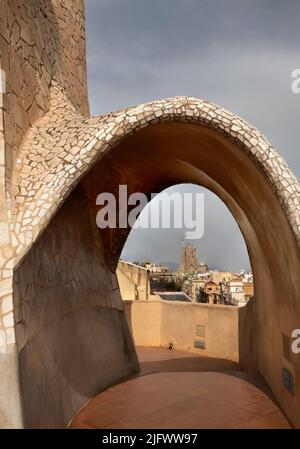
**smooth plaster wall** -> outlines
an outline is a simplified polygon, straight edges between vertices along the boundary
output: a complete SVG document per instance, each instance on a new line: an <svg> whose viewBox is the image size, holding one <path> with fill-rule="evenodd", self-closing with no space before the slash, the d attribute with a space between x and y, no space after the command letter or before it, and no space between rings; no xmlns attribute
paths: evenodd
<svg viewBox="0 0 300 449"><path fill-rule="evenodd" d="M239 308L228 306L199 304L175 303L170 301L158 300L150 300L146 301L125 301L125 307L126 315L133 337L136 346L168 347L169 343L173 343L174 349L182 350L219 358L235 361L239 361L238 320ZM206 349L198 349L194 348L194 340L205 340L206 344ZM196 336L196 325L201 325L205 326L205 337Z"/></svg>
<svg viewBox="0 0 300 449"><path fill-rule="evenodd" d="M163 303L163 309L162 332L162 344L165 348L170 341L177 347L183 350L206 354L207 356L226 359L234 361L238 361L238 313L237 308L229 306L211 306L204 304L186 304L184 303L172 304ZM206 350L194 349L194 340L205 340L206 344ZM196 325L201 325L205 326L205 338L196 335Z"/></svg>
<svg viewBox="0 0 300 449"><path fill-rule="evenodd" d="M19 354L20 376L24 415L25 427L65 427L74 413L93 396L114 382L139 370L139 365L126 320L115 276L105 266L100 235L93 220L90 216L86 199L80 185L71 195L53 219L43 234L32 248L16 272L14 282L14 294L17 346Z"/></svg>
<svg viewBox="0 0 300 449"><path fill-rule="evenodd" d="M140 346L160 347L162 344L162 305L161 301L143 301L140 300L136 301L124 301L125 312L129 327L130 328L135 345Z"/></svg>
<svg viewBox="0 0 300 449"><path fill-rule="evenodd" d="M143 267L138 266L132 263L125 262L120 260L117 267L116 273L118 281L121 297L124 300L131 300L140 299L144 300L148 299L150 292L150 274L148 270Z"/></svg>

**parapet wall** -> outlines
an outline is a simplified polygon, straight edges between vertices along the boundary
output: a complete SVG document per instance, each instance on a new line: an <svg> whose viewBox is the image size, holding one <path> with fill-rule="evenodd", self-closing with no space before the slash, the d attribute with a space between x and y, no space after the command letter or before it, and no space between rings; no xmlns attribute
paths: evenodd
<svg viewBox="0 0 300 449"><path fill-rule="evenodd" d="M217 305L199 304L191 304L158 300L151 300L147 301L128 301L124 302L126 316L136 346L168 347L171 342L174 349L194 352L203 355L235 361L239 361L239 341L238 332L239 310L237 307ZM205 342L205 349L195 348L195 341L201 341Z"/></svg>
<svg viewBox="0 0 300 449"><path fill-rule="evenodd" d="M149 296L150 292L150 275L149 271L145 268L132 263L120 260L117 267L116 273L120 290L121 296L123 300L134 300L138 299L147 300Z"/></svg>

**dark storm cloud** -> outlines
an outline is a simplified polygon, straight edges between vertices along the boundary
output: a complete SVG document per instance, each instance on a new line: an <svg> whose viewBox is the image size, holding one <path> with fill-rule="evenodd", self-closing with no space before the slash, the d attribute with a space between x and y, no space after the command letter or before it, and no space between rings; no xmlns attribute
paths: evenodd
<svg viewBox="0 0 300 449"><path fill-rule="evenodd" d="M86 0L89 91L92 114L96 114L160 98L185 95L208 99L237 113L260 128L286 160L296 175L300 174L299 138L300 96L291 92L291 71L300 67L299 37L300 5L299 0L278 1L274 0L150 0ZM242 263L244 259L235 238L236 230L227 222L226 227L231 230L226 237L232 248L231 262L235 264ZM224 216L216 203L210 202L216 216ZM221 263L225 262L225 255L221 254ZM205 245L205 237L200 244ZM227 232L223 225L222 232ZM156 242L161 241L156 235Z"/></svg>

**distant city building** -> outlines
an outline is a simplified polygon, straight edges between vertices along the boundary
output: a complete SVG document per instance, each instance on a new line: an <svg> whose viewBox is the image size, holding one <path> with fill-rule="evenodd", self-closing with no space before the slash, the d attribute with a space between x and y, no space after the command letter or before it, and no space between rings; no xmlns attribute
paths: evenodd
<svg viewBox="0 0 300 449"><path fill-rule="evenodd" d="M145 261L144 264L143 264L146 269L150 271L150 273L164 273L169 271L169 268L164 266L165 265L157 265L153 263L150 261Z"/></svg>
<svg viewBox="0 0 300 449"><path fill-rule="evenodd" d="M210 304L219 304L221 301L221 286L212 281L208 281L206 284L205 288L205 292L207 296L208 300L207 302Z"/></svg>
<svg viewBox="0 0 300 449"><path fill-rule="evenodd" d="M120 260L118 265L117 274L121 295L124 300L128 300L149 299L158 295L163 299L175 301L184 301L196 303L221 304L236 306L243 306L254 296L253 275L251 272L248 273L243 270L239 273L224 271L213 270L209 271L207 265L203 263L198 264L195 270L193 264L197 264L197 254L196 249L191 245L185 245L182 254L182 262L190 268L190 272L177 272L171 271L165 266L161 264L155 264L149 261L143 263L137 262L136 264Z"/></svg>
<svg viewBox="0 0 300 449"><path fill-rule="evenodd" d="M230 289L231 301L233 305L235 305L240 306L245 304L244 287L244 285L242 277L236 277L238 278L233 278L230 282Z"/></svg>
<svg viewBox="0 0 300 449"><path fill-rule="evenodd" d="M208 265L206 263L200 262L197 268L197 272L200 273L206 273L208 270Z"/></svg>
<svg viewBox="0 0 300 449"><path fill-rule="evenodd" d="M206 302L203 294L205 292L206 280L201 278L197 278L199 279L192 279L191 284L191 298L192 302L196 303L199 302Z"/></svg>
<svg viewBox="0 0 300 449"><path fill-rule="evenodd" d="M252 283L253 285L253 275L250 271L250 273L247 273L243 271L242 270L241 275L243 276L243 280L244 284L245 282L248 283Z"/></svg>
<svg viewBox="0 0 300 449"><path fill-rule="evenodd" d="M253 282L244 282L244 295L246 303L250 298L252 298L254 294L254 289Z"/></svg>
<svg viewBox="0 0 300 449"><path fill-rule="evenodd" d="M236 276L233 272L225 271L221 271L213 270L215 271L211 271L212 281L218 284L221 283L227 283L231 281Z"/></svg>
<svg viewBox="0 0 300 449"><path fill-rule="evenodd" d="M177 289L176 277L172 274L166 272L164 276L162 272L157 274L150 273L150 293L152 294L156 292L157 291L172 291L181 290L180 285Z"/></svg>
<svg viewBox="0 0 300 449"><path fill-rule="evenodd" d="M198 267L198 262L197 249L191 244L186 244L182 246L181 257L181 259L179 271L186 274L188 273L192 273L196 271Z"/></svg>

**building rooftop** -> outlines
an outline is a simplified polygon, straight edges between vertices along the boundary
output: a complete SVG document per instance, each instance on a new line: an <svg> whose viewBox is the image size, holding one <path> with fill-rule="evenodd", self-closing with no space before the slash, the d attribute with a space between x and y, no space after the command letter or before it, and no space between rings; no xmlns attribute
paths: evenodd
<svg viewBox="0 0 300 449"><path fill-rule="evenodd" d="M154 292L162 298L160 299L171 301L177 301L188 302L192 302L190 298L183 292Z"/></svg>

